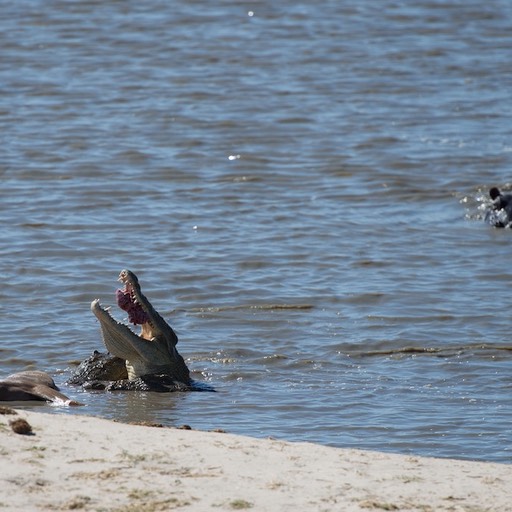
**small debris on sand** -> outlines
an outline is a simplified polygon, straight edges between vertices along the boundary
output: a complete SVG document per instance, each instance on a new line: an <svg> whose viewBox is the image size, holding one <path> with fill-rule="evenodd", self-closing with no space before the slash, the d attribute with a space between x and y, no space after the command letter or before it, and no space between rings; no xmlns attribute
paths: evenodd
<svg viewBox="0 0 512 512"><path fill-rule="evenodd" d="M4 406L0 406L0 414L5 415L16 415L17 413L18 412L9 407Z"/></svg>
<svg viewBox="0 0 512 512"><path fill-rule="evenodd" d="M31 425L25 420L23 419L20 418L9 421L9 424L11 428L15 433L23 435L32 435L33 433Z"/></svg>

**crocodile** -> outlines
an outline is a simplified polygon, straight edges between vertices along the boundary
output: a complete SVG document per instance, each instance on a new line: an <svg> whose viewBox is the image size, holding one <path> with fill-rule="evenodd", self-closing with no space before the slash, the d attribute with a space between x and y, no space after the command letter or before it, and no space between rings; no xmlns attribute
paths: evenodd
<svg viewBox="0 0 512 512"><path fill-rule="evenodd" d="M124 269L119 275L119 280L125 287L116 291L116 302L121 309L127 312L129 322L142 328L137 335L130 327L114 319L107 308L102 307L98 298L92 301L91 310L99 321L103 342L111 356L96 353L81 364L70 381L90 388L111 390L124 389L167 391L195 389L187 366L183 358L176 349L178 338L175 332L154 308L142 292L137 276L129 270ZM125 361L126 374L119 366L119 360Z"/></svg>
<svg viewBox="0 0 512 512"><path fill-rule="evenodd" d="M101 390L112 391L119 390L128 391L132 390L164 392L173 391L206 390L206 386L201 386L196 382L191 380L187 383L177 381L171 376L163 374L150 374L139 376L129 381L126 360L107 353L94 350L92 354L79 365L67 381L66 385L79 385L88 390Z"/></svg>

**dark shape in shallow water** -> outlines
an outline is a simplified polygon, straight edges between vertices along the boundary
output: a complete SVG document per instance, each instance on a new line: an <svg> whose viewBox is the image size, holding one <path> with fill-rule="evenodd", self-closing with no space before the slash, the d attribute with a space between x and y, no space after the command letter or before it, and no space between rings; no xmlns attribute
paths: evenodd
<svg viewBox="0 0 512 512"><path fill-rule="evenodd" d="M94 352L78 366L66 383L73 385L83 385L88 382L99 381L114 381L127 379L128 375L126 367L125 360L111 355L107 353L102 353L94 349Z"/></svg>
<svg viewBox="0 0 512 512"><path fill-rule="evenodd" d="M496 187L492 187L488 192L492 202L490 208L486 213L485 218L488 223L497 228L508 228L512 227L512 193L505 193Z"/></svg>
<svg viewBox="0 0 512 512"><path fill-rule="evenodd" d="M101 353L95 350L92 355L81 363L67 382L67 384L80 385L85 389L92 390L119 391L143 391L164 392L187 391L216 391L206 384L189 379L188 383L184 383L166 374L148 374L129 380L124 360L108 353Z"/></svg>

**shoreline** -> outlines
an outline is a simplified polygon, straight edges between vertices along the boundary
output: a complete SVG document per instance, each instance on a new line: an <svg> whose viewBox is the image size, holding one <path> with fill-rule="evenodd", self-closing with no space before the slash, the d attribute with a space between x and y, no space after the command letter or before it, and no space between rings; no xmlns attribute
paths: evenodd
<svg viewBox="0 0 512 512"><path fill-rule="evenodd" d="M63 415L14 409L15 414L0 414L0 511L33 510L135 511L150 512L173 510L194 511L254 510L259 511L376 511L389 510L423 512L446 511L455 512L512 511L512 465L452 459L441 459L331 447L302 442L292 442L252 438L233 434L121 423L106 419L80 415ZM16 419L26 420L33 430L31 435L15 433L8 422Z"/></svg>

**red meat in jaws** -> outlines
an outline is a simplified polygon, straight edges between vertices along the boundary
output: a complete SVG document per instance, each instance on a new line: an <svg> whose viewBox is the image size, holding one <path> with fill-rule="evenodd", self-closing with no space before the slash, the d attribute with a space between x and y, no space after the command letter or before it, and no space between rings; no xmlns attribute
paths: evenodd
<svg viewBox="0 0 512 512"><path fill-rule="evenodd" d="M116 292L116 300L119 307L128 313L128 317L130 322L135 325L141 325L149 321L149 317L148 316L140 305L141 304L136 303L130 292L126 290L122 290L118 289Z"/></svg>

